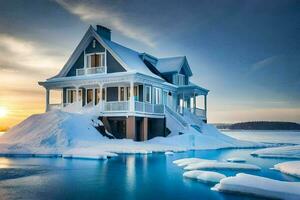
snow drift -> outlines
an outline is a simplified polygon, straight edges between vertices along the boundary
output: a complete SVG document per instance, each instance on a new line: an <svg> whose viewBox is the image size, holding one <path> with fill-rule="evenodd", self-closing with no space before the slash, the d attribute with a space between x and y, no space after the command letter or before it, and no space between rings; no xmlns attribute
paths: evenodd
<svg viewBox="0 0 300 200"><path fill-rule="evenodd" d="M95 157L112 156L116 153L145 153L170 151L174 152L195 149L239 148L246 147L252 147L265 146L260 143L242 141L232 138L221 133L214 127L203 123L201 128L201 132L191 127L183 130L182 135L172 134L168 137L158 137L148 141L142 142L135 142L129 139L109 139L101 135L94 126L103 123L97 119L94 111L73 113L59 110L54 110L43 114L32 115L28 118L10 130L4 135L0 137L0 149L1 153L18 154L34 153L37 154L62 154L73 155L72 157L76 157L75 155L83 155Z"/></svg>

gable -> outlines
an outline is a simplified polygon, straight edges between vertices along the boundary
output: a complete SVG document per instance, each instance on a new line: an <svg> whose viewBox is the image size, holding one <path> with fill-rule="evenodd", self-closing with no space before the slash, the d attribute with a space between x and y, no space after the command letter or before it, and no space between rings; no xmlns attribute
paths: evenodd
<svg viewBox="0 0 300 200"><path fill-rule="evenodd" d="M105 49L94 37L86 48L85 51L86 54L100 52L104 52L105 50Z"/></svg>
<svg viewBox="0 0 300 200"><path fill-rule="evenodd" d="M148 68L143 62L140 57L140 53L137 52L112 41L102 37L96 32L91 25L82 39L64 66L58 74L50 79L54 78L76 75L76 69L80 68L80 64L84 68L85 57L81 57L83 52L86 51L90 53L94 53L98 51L103 52L103 48L107 55L107 61L108 73L121 72L127 71L128 72L132 72L141 73L158 79L162 79L162 78L151 72ZM92 42L95 38L96 42L96 46L94 49Z"/></svg>
<svg viewBox="0 0 300 200"><path fill-rule="evenodd" d="M68 72L66 76L68 77L72 76L76 76L76 69L79 69L84 67L84 55L87 54L103 52L105 52L105 48L94 38L93 38L85 49L86 50L83 50L78 58L72 66ZM113 57L109 51L106 51L106 56L107 62L106 60L107 66L107 73L124 72L126 71L117 60Z"/></svg>

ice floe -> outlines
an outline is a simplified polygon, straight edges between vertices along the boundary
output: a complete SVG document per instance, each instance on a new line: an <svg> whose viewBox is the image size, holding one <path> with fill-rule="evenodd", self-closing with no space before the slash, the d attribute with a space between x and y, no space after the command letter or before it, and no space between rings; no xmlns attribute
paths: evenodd
<svg viewBox="0 0 300 200"><path fill-rule="evenodd" d="M266 198L282 199L289 200L296 200L300 199L300 182L290 182L280 181L263 177L248 174L240 173L233 177L228 177L221 180L220 183L215 185L212 189L213 190L222 192L226 192L244 194L259 196Z"/></svg>
<svg viewBox="0 0 300 200"><path fill-rule="evenodd" d="M213 183L219 183L221 179L226 178L226 176L222 174L217 172L207 171L198 170L195 170L191 171L187 171L183 173L183 176L186 178L195 179L202 182Z"/></svg>
<svg viewBox="0 0 300 200"><path fill-rule="evenodd" d="M207 169L222 169L239 170L260 170L261 168L257 166L252 164L236 163L225 162L207 161L197 162L190 164L185 167L184 166L184 170L188 170Z"/></svg>
<svg viewBox="0 0 300 200"><path fill-rule="evenodd" d="M230 162L236 162L241 163L242 162L246 162L246 160L242 158L234 157L233 158L229 158L225 161Z"/></svg>
<svg viewBox="0 0 300 200"><path fill-rule="evenodd" d="M251 153L251 155L260 157L264 157L269 158L269 157L280 158L300 158L300 145L296 145L292 146L285 146L268 148L260 149L255 151Z"/></svg>
<svg viewBox="0 0 300 200"><path fill-rule="evenodd" d="M281 171L283 173L290 175L295 176L299 178L300 178L300 161L287 161L289 162L285 162L274 165L274 168L277 170Z"/></svg>

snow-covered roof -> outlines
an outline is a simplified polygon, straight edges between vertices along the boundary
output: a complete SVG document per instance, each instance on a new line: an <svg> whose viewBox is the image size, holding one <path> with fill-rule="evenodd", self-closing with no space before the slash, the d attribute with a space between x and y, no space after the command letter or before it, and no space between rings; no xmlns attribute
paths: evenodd
<svg viewBox="0 0 300 200"><path fill-rule="evenodd" d="M180 71L184 64L186 64L188 73L190 75L192 75L192 73L188 65L187 60L185 56L179 56L177 57L172 57L162 58L158 59L158 60L155 66L156 68L160 73L175 72L175 71L178 72Z"/></svg>
<svg viewBox="0 0 300 200"><path fill-rule="evenodd" d="M59 74L52 78L62 77L66 76L66 75L78 58L82 52L88 45L92 39L95 39L109 51L118 62L124 67L127 72L137 72L156 78L163 80L160 76L158 76L150 71L149 69L144 63L140 57L139 58L140 53L133 50L111 41L104 38L99 35L92 26L90 26L83 38L63 68L59 73Z"/></svg>
<svg viewBox="0 0 300 200"><path fill-rule="evenodd" d="M102 39L106 45L107 44L120 58L121 59L126 63L127 67L127 71L134 71L147 75L162 79L162 78L158 76L151 72L140 57L140 53L129 48L123 46L115 42L102 38Z"/></svg>

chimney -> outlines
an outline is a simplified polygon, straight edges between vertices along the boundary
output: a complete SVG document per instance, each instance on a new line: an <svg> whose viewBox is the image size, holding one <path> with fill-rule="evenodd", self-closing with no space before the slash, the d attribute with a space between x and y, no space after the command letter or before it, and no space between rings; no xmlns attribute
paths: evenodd
<svg viewBox="0 0 300 200"><path fill-rule="evenodd" d="M100 25L96 25L97 29L97 33L103 38L109 40L111 40L111 30L105 27Z"/></svg>

